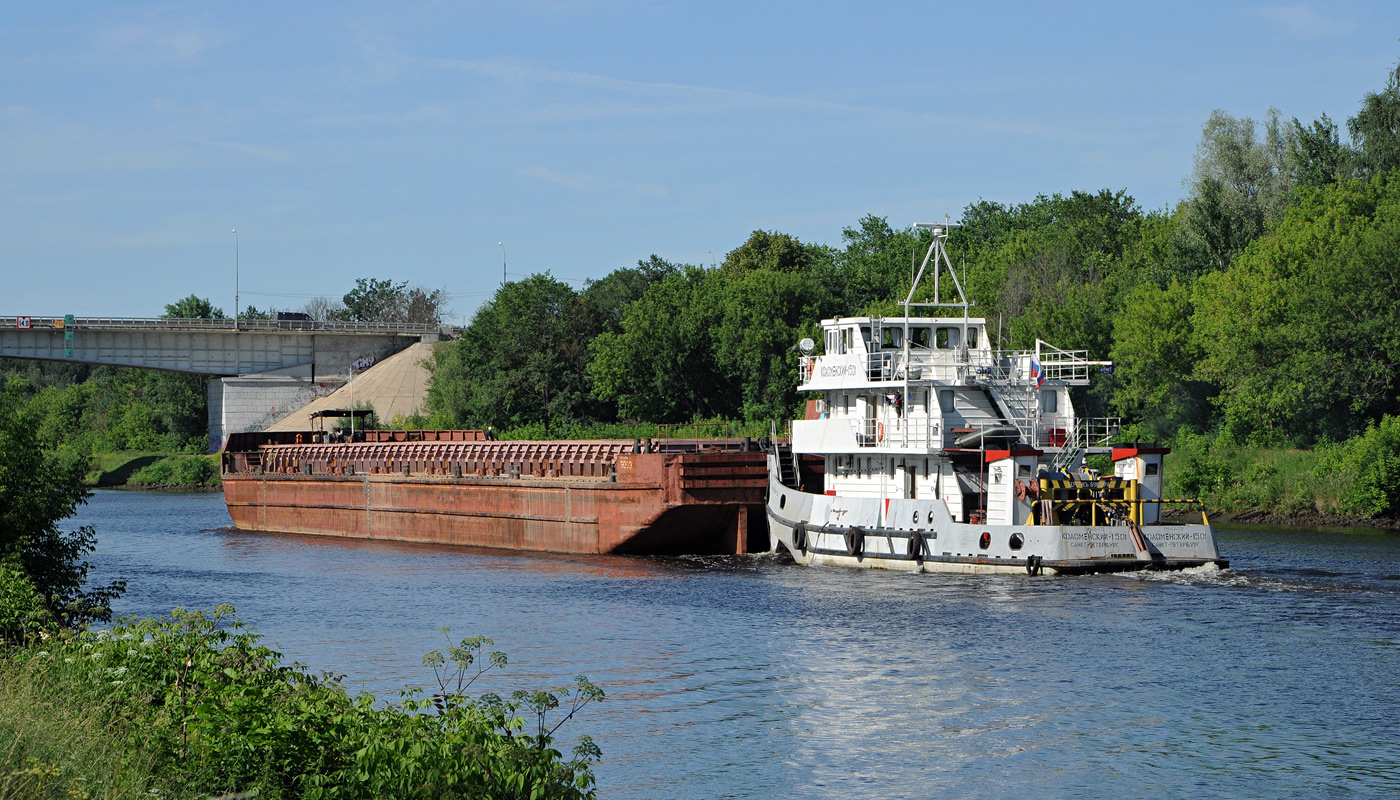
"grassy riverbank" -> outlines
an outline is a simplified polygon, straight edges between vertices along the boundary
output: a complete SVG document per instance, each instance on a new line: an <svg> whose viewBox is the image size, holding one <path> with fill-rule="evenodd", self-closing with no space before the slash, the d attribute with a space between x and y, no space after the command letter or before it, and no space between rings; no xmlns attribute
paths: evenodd
<svg viewBox="0 0 1400 800"><path fill-rule="evenodd" d="M407 690L391 705L347 693L336 676L312 674L299 666L288 666L235 619L229 607L207 614L177 610L171 618L118 624L110 630L61 635L25 646L0 647L0 799L203 797L249 792L260 798L503 797L592 798L591 766L600 753L585 736L568 759L552 746L555 729L603 693L583 678L559 694L535 691L471 697L463 693L481 674L506 667L506 655L488 651L489 639L469 638L423 659L437 679L431 691Z"/></svg>
<svg viewBox="0 0 1400 800"><path fill-rule="evenodd" d="M1400 497L1395 496L1400 478L1400 418L1388 416L1361 435L1340 443L1324 443L1310 450L1240 444L1224 436L1179 435L1172 443L1173 451L1165 460L1165 497L1197 497L1213 513L1220 512L1239 520L1390 527L1400 523Z"/></svg>
<svg viewBox="0 0 1400 800"><path fill-rule="evenodd" d="M127 486L145 488L213 489L221 486L218 455L179 454L137 451L99 454L94 457L91 467L83 479L86 485L96 487L116 487Z"/></svg>

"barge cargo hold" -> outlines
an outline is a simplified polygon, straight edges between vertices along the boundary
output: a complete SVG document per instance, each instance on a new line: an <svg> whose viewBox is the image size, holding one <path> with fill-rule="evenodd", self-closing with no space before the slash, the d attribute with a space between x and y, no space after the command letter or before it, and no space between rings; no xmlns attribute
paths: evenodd
<svg viewBox="0 0 1400 800"><path fill-rule="evenodd" d="M222 477L227 507L237 529L572 554L632 553L645 554L746 553L770 549L763 513L767 476L765 456L751 440L695 440L487 441L481 431L365 431L366 442L324 443L320 432L232 434L222 455Z"/></svg>

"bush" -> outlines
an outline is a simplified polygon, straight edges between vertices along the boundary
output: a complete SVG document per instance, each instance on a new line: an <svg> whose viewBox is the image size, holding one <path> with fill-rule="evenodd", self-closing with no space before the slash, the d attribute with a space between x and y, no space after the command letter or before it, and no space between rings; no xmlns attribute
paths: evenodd
<svg viewBox="0 0 1400 800"><path fill-rule="evenodd" d="M1319 447L1316 472L1336 485L1340 510L1366 517L1394 515L1400 508L1394 495L1400 488L1400 418L1387 415L1377 424L1370 425L1365 433L1339 445Z"/></svg>
<svg viewBox="0 0 1400 800"><path fill-rule="evenodd" d="M55 620L44 604L43 600L33 582L15 560L11 558L10 562L0 562L0 643L19 643L38 635L41 630L53 628Z"/></svg>
<svg viewBox="0 0 1400 800"><path fill-rule="evenodd" d="M142 468L130 476L128 483L132 485L145 486L174 486L192 488L214 486L219 484L219 472L211 456L198 455L169 456Z"/></svg>
<svg viewBox="0 0 1400 800"><path fill-rule="evenodd" d="M491 640L473 637L423 659L438 678L435 691L405 690L395 705L382 706L370 695L349 696L336 675L312 675L299 665L288 666L238 621L231 607L221 606L208 615L177 609L169 619L123 622L112 629L48 643L46 650L22 650L0 667L0 686L43 685L40 695L97 708L102 740L125 743L124 761L151 765L146 787L167 795L203 795L255 791L260 798L302 797L332 800L391 797L457 798L466 797L592 798L592 764L600 755L588 737L581 737L571 759L552 747L557 728L603 693L581 676L563 695L539 691L470 697L465 692L480 675L506 666L505 654L487 651ZM9 763L0 762L0 782L29 768L12 753L34 751L27 742L43 738L44 718L6 731L7 718L0 713L0 751L10 750ZM49 754L39 752L37 764L53 766Z"/></svg>

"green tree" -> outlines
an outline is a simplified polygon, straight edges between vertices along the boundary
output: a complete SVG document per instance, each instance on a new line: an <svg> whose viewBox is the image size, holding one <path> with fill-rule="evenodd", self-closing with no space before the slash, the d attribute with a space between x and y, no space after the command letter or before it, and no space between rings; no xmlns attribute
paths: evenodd
<svg viewBox="0 0 1400 800"><path fill-rule="evenodd" d="M1350 147L1341 141L1338 126L1325 114L1306 128L1295 118L1293 119L1294 135L1294 147L1291 157L1293 173L1292 180L1295 185L1319 187L1352 177L1355 171L1357 155Z"/></svg>
<svg viewBox="0 0 1400 800"><path fill-rule="evenodd" d="M110 601L125 589L122 581L91 589L84 588L90 565L82 559L94 549L95 533L89 526L65 533L59 526L90 494L80 485L86 462L65 458L41 447L35 433L38 426L33 411L26 407L23 386L10 385L0 395L0 565L6 566L8 577L21 572L35 590L49 617L62 626L81 626L90 621L110 619ZM17 581L6 577L9 594L14 595Z"/></svg>
<svg viewBox="0 0 1400 800"><path fill-rule="evenodd" d="M1125 294L1119 314L1114 318L1112 358L1119 374L1112 393L1115 406L1126 416L1143 421L1147 435L1165 438L1173 435L1182 424L1202 425L1207 413L1208 387L1189 379L1200 356L1199 345L1194 337L1191 322L1193 310L1190 287L1173 279L1164 287L1145 282Z"/></svg>
<svg viewBox="0 0 1400 800"><path fill-rule="evenodd" d="M728 277L736 278L749 271L760 270L795 273L804 271L809 263L809 253L799 240L787 234L755 230L744 244L727 254L719 269Z"/></svg>
<svg viewBox="0 0 1400 800"><path fill-rule="evenodd" d="M355 288L342 297L344 305L340 318L356 322L374 322L399 321L400 311L407 288L407 280L396 285L390 280L383 280L371 278L357 278Z"/></svg>
<svg viewBox="0 0 1400 800"><path fill-rule="evenodd" d="M1256 122L1249 117L1235 118L1220 110L1213 111L1203 128L1202 139L1197 149L1185 221L1188 231L1210 256L1212 269L1224 269L1241 250L1264 232L1266 224L1281 218L1292 196L1293 155L1297 149L1295 128L1283 125L1278 111L1271 108L1264 124L1263 140L1258 139Z"/></svg>
<svg viewBox="0 0 1400 800"><path fill-rule="evenodd" d="M1396 409L1400 388L1394 368L1400 357L1400 251L1400 180L1382 175L1365 184L1350 182L1300 190L1296 203L1276 230L1252 244L1229 270L1204 277L1193 288L1193 324L1203 356L1195 375L1220 386L1219 404L1230 434L1264 443L1309 443L1321 435L1340 440Z"/></svg>
<svg viewBox="0 0 1400 800"><path fill-rule="evenodd" d="M456 424L503 427L533 423L566 424L589 418L592 410L584 376L587 341L580 335L575 293L569 286L546 273L505 285L479 309L459 341L437 349L428 399L430 409L439 416Z"/></svg>
<svg viewBox="0 0 1400 800"><path fill-rule="evenodd" d="M442 290L429 290L422 287L409 287L407 281L396 284L390 280L358 278L355 287L343 297L344 307L339 309L319 308L312 312L308 303L308 314L324 313L326 318L357 322L375 322L439 324L446 311L447 294Z"/></svg>
<svg viewBox="0 0 1400 800"><path fill-rule="evenodd" d="M916 260L922 260L929 243L928 235L911 227L900 230L891 229L886 218L866 215L855 226L843 228L842 234L843 248L832 252L830 270L824 269L821 260L809 256L809 262L817 268L808 271L817 276L824 286L830 287L837 313L855 314L880 308L892 308L891 304L905 299L912 280Z"/></svg>
<svg viewBox="0 0 1400 800"><path fill-rule="evenodd" d="M165 306L165 312L161 317L171 319L221 319L226 318L223 310L215 306L207 299L192 295Z"/></svg>
<svg viewBox="0 0 1400 800"><path fill-rule="evenodd" d="M821 286L810 276L780 271L756 270L724 288L723 311L714 334L714 363L722 365L729 378L724 384L738 386L740 406L725 408L722 413L729 414L736 411L747 420L786 419L792 415L798 403L797 384L797 357L792 350L804 333L819 337L818 321L822 318L821 309L827 298ZM720 398L715 398L715 405L720 406Z"/></svg>
<svg viewBox="0 0 1400 800"><path fill-rule="evenodd" d="M616 270L599 280L589 281L579 298L582 313L589 317L586 326L592 336L603 331L619 332L627 307L641 297L652 284L680 272L681 267L654 254L645 260L638 260L636 268L624 268Z"/></svg>
<svg viewBox="0 0 1400 800"><path fill-rule="evenodd" d="M656 422L677 422L739 413L738 388L716 361L715 335L723 318L725 281L719 271L687 266L682 273L670 275L649 287L643 296L629 306L620 332L602 332L591 342L592 359L587 368L595 396L604 401L616 403L620 417Z"/></svg>
<svg viewBox="0 0 1400 800"><path fill-rule="evenodd" d="M1400 64L1396 65L1388 77L1386 87L1380 92L1365 94L1360 111L1348 121L1348 129L1357 152L1358 165L1363 176L1375 176L1400 168Z"/></svg>

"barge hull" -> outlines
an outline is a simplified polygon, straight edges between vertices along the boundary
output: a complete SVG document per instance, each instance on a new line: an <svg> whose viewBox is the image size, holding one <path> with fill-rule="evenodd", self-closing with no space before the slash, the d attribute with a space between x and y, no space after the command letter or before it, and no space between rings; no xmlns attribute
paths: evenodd
<svg viewBox="0 0 1400 800"><path fill-rule="evenodd" d="M305 460L287 458L318 447L296 446L279 455L277 446L262 448L262 464L281 464L273 472L256 467L224 471L225 502L237 530L276 532L567 554L640 553L745 553L768 549L768 537L762 511L767 474L762 452L624 453L609 461L608 470L574 469L559 463L551 476L506 477L507 468L497 476L455 476L450 468L434 474L418 471L413 461L380 461L394 468L362 462L360 471L341 466L338 472L304 471Z"/></svg>

